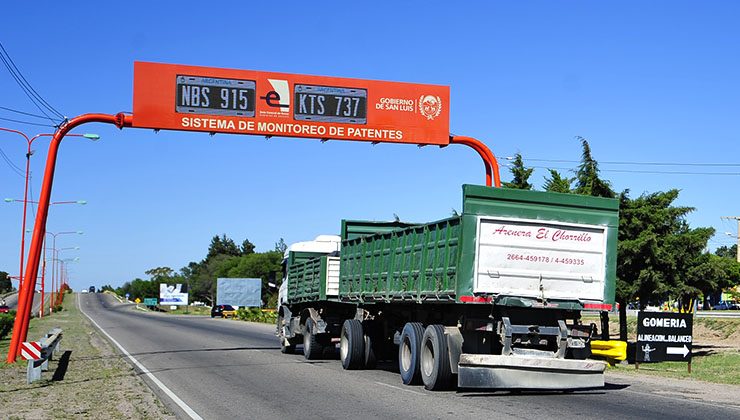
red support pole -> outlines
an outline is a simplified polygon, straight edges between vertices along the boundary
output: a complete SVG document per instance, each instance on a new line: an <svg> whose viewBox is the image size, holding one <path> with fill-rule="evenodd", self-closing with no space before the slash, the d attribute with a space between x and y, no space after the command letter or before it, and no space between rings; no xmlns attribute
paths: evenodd
<svg viewBox="0 0 740 420"><path fill-rule="evenodd" d="M18 308L17 315L15 319L6 363L14 363L20 351L20 344L26 339L32 306L33 293L36 285L42 247L46 230L46 224L58 150L62 140L69 131L82 124L96 122L111 124L115 125L119 128L130 127L132 122L132 116L121 113L116 115L102 114L86 114L73 118L55 132L50 144L42 187L39 199L39 204L26 266L25 278L32 281L26 281L19 293Z"/></svg>
<svg viewBox="0 0 740 420"><path fill-rule="evenodd" d="M460 144L468 146L477 151L483 160L486 170L486 185L490 187L492 184L492 177L493 179L493 184L497 187L501 187L501 184L499 172L499 167L496 158L487 146L474 138L462 136L450 136L450 144Z"/></svg>

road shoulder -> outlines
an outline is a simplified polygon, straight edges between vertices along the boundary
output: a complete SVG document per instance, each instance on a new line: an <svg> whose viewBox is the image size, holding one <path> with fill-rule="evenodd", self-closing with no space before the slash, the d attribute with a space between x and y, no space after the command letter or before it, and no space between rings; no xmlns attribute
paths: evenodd
<svg viewBox="0 0 740 420"><path fill-rule="evenodd" d="M719 404L730 407L734 407L740 410L740 385L718 384L695 380L668 378L644 375L637 373L622 373L608 370L605 378L608 386L629 385L625 389L630 392L647 393L672 398L702 402L713 404Z"/></svg>
<svg viewBox="0 0 740 420"><path fill-rule="evenodd" d="M175 418L159 400L133 369L92 326L77 308L77 296L67 294L63 311L42 319L33 319L29 331L29 338L39 338L54 327L61 327L64 335L61 343L59 357L50 363L49 371L42 374L42 379L32 384L26 384L26 362L22 361L0 368L0 403L3 418L153 418L164 419Z"/></svg>

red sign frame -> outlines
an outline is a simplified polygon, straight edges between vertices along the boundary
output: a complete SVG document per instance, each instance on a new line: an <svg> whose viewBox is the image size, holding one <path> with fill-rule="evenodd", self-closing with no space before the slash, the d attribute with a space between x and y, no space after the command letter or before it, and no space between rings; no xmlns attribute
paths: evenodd
<svg viewBox="0 0 740 420"><path fill-rule="evenodd" d="M275 136L430 145L449 145L449 87L445 86L278 73L143 62L134 62L133 127L144 128ZM247 80L255 82L254 116L211 115L192 111L186 113L177 111L178 91L177 78L184 75L201 79L209 78ZM297 120L294 113L296 107L294 94L296 85L325 86L366 90L366 123L329 122ZM289 95L279 95L280 86L288 88Z"/></svg>

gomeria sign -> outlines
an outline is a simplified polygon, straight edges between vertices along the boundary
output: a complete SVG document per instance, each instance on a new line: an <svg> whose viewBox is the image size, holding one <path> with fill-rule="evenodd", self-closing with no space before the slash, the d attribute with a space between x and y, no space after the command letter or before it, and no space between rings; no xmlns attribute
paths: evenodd
<svg viewBox="0 0 740 420"><path fill-rule="evenodd" d="M133 127L146 128L279 136L399 143L449 145L449 87L441 86L253 71L224 69L143 62L135 62L134 69Z"/></svg>
<svg viewBox="0 0 740 420"><path fill-rule="evenodd" d="M637 337L637 351L636 358L637 362L683 361L690 362L692 346L692 314L687 314L656 312L640 312L638 316Z"/></svg>

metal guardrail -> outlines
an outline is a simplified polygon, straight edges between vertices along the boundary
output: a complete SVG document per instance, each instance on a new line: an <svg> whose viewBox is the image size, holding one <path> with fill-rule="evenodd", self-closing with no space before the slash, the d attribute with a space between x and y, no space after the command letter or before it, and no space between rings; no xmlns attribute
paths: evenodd
<svg viewBox="0 0 740 420"><path fill-rule="evenodd" d="M62 338L62 328L54 328L43 338L38 342L41 346L41 357L38 359L28 360L27 379L28 384L41 379L41 375L42 371L48 371L48 362L53 359L53 358L59 350L58 348Z"/></svg>
<svg viewBox="0 0 740 420"><path fill-rule="evenodd" d="M734 310L714 310L710 311L697 311L695 316L699 318L731 318L729 319L736 318L740 318L740 311Z"/></svg>

